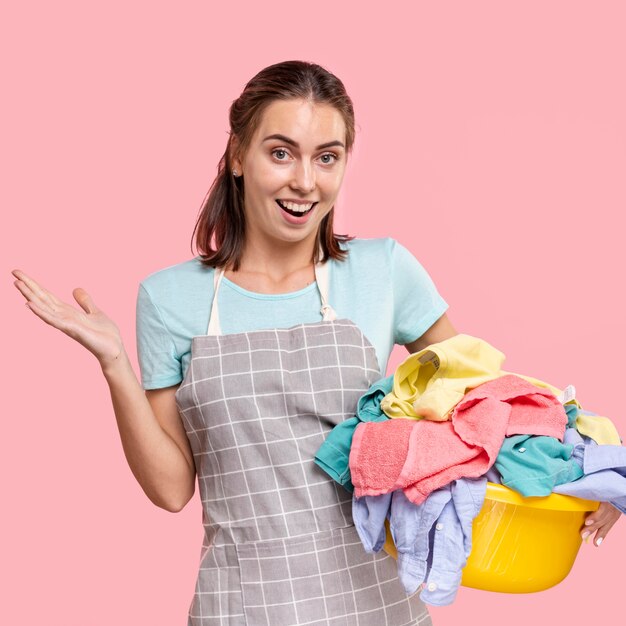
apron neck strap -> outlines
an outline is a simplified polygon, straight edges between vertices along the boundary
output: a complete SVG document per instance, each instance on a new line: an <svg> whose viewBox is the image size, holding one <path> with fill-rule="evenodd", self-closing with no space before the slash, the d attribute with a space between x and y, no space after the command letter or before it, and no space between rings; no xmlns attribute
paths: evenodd
<svg viewBox="0 0 626 626"><path fill-rule="evenodd" d="M329 285L330 281L329 276L330 263L317 263L314 268L317 286L320 294L321 304L320 312L322 316L323 321L331 321L336 319L336 315L328 301L328 296L330 288Z"/></svg>
<svg viewBox="0 0 626 626"><path fill-rule="evenodd" d="M320 294L321 304L320 312L322 315L322 321L331 321L336 319L336 314L334 310L328 302L329 286L329 262L316 264L314 268L317 286ZM214 268L214 288L207 331L206 335L222 335L219 319L218 300L218 294L224 273L224 268Z"/></svg>
<svg viewBox="0 0 626 626"><path fill-rule="evenodd" d="M217 305L219 288L224 274L224 268L220 268L214 267L214 280L213 284L214 288L207 331L206 335L222 335L219 319L219 313Z"/></svg>

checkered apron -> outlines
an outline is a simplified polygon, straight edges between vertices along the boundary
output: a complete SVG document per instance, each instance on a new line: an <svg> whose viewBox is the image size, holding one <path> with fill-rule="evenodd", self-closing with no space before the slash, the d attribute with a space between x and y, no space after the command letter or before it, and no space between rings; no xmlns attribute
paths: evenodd
<svg viewBox="0 0 626 626"><path fill-rule="evenodd" d="M314 455L331 428L355 414L358 399L380 375L375 349L352 321L337 318L327 302L328 263L316 267L316 277L322 300L323 321L286 328L220 335L217 296L223 272L216 269L214 295L207 335L193 337L189 369L175 397L193 451L203 509L204 538L196 587L187 626L243 625L252 626L284 626L293 624L399 626L411 624L432 625L425 607L416 595L407 598L397 577L396 561L384 552L373 555L365 553L351 518L351 495L313 463Z"/></svg>

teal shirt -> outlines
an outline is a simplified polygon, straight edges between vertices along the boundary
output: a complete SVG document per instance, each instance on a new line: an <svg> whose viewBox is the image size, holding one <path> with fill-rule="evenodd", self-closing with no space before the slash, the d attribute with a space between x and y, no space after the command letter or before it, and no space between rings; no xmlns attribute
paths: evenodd
<svg viewBox="0 0 626 626"><path fill-rule="evenodd" d="M550 494L555 486L575 481L583 476L583 471L577 461L572 457L573 445L564 443L553 437L527 435L523 434L505 437L494 466L501 473L501 482L525 497L534 496L546 496Z"/></svg>
<svg viewBox="0 0 626 626"><path fill-rule="evenodd" d="M376 350L381 376L386 372L388 358L394 344L406 344L420 337L448 308L426 271L408 250L391 238L355 239L344 244L349 254L344 261L330 260L329 302L339 318L348 318L358 326ZM143 387L148 390L180 384L190 363L191 340L194 336L206 334L213 291L213 268L203 265L198 257L153 273L141 282L138 293L136 324L138 352ZM260 294L243 289L224 277L217 297L222 334L227 334L271 328L285 328L301 324L321 321L319 292L315 283L295 292L280 294Z"/></svg>

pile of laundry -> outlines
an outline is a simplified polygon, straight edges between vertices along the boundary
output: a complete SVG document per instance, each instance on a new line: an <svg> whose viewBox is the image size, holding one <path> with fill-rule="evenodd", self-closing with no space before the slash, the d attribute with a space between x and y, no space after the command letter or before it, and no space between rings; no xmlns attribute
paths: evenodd
<svg viewBox="0 0 626 626"><path fill-rule="evenodd" d="M484 503L487 481L504 484L524 496L546 496L553 492L610 503L626 514L626 450L612 421L581 408L572 385L562 391L540 380L503 371L504 355L482 339L460 334L413 354L398 366L394 374L375 383L359 400L356 415L335 427L317 452L315 462L336 481L353 493L353 520L367 552L382 550L386 538L385 520L389 519L389 526L398 554L398 575L408 595L421 588L421 600L436 606L453 603L472 544L472 523Z"/></svg>

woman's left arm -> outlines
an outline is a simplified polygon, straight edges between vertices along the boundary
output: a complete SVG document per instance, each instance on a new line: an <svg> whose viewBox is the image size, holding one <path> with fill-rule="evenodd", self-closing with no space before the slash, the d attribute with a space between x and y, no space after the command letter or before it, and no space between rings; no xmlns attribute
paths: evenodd
<svg viewBox="0 0 626 626"><path fill-rule="evenodd" d="M621 515L620 511L607 502L601 502L598 510L587 515L584 526L580 531L583 539L588 540L594 532L595 534L593 541L594 545L599 546L612 527L617 521ZM409 353L415 353L434 343L442 341L458 334L445 313L424 333L424 334L414 341L405 345Z"/></svg>
<svg viewBox="0 0 626 626"><path fill-rule="evenodd" d="M405 344L406 349L411 353L417 352L434 343L440 342L450 338L458 334L452 325L445 312L434 324L417 339L411 343Z"/></svg>

